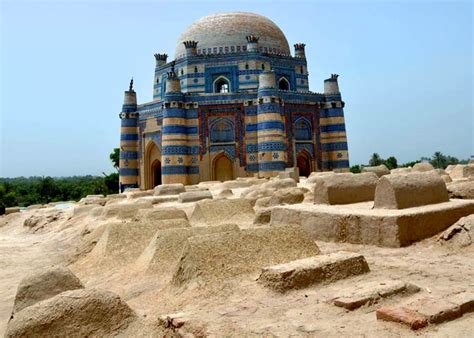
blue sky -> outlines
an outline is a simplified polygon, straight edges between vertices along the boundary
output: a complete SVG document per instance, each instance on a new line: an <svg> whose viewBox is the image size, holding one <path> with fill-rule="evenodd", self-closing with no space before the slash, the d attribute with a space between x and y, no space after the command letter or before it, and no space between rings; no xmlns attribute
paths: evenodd
<svg viewBox="0 0 474 338"><path fill-rule="evenodd" d="M323 80L333 73L340 74L339 83L346 106L345 112L351 164L366 163L373 152L377 152L383 157L394 156L402 163L440 151L463 159L474 153L473 125L473 9L471 1L218 1L209 2L189 1L74 1L10 1L1 2L0 96L0 176L45 175L57 176L95 174L113 171L107 155L118 145L120 123L118 115L130 77L134 77L139 102L151 101L155 52L173 54L176 41L181 32L196 19L213 12L234 11L252 11L269 17L283 30L291 46L297 42L305 42L310 76L310 89L319 92L323 90Z"/></svg>

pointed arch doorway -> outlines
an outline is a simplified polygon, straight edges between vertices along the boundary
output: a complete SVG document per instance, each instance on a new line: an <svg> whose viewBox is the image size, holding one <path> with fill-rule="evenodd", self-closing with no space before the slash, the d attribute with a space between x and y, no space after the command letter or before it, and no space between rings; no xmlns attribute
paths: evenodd
<svg viewBox="0 0 474 338"><path fill-rule="evenodd" d="M226 181L231 180L234 178L233 171L233 163L226 154L222 153L215 158L213 168L213 179L219 181Z"/></svg>
<svg viewBox="0 0 474 338"><path fill-rule="evenodd" d="M151 141L146 145L145 153L144 174L144 188L147 190L152 189L156 186L161 184L161 153L155 142Z"/></svg>
<svg viewBox="0 0 474 338"><path fill-rule="evenodd" d="M307 177L311 174L311 159L309 154L305 151L302 151L298 154L297 159L297 166L299 169L299 175Z"/></svg>

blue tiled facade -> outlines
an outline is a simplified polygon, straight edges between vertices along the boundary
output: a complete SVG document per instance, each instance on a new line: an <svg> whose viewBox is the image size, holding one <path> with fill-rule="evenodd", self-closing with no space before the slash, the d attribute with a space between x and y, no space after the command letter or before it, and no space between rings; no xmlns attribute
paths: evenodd
<svg viewBox="0 0 474 338"><path fill-rule="evenodd" d="M155 80L153 86L153 101L138 105L127 96L136 95L131 87L126 93L126 101L122 107L121 120L121 186L128 187L152 188L150 181L158 161L162 183L175 183L194 184L200 181L216 179L215 160L224 155L231 163L234 177L257 174L269 176L305 161L312 171L339 169L348 169L349 163L344 111L344 106L335 74L325 81L323 94L309 91L308 70L303 44L295 45L295 57L284 51L286 46L270 46L258 47L258 38L247 46L237 44L223 47L206 45L200 48L200 41L188 43L185 53L177 55L175 59L168 63L166 54L156 54Z"/></svg>

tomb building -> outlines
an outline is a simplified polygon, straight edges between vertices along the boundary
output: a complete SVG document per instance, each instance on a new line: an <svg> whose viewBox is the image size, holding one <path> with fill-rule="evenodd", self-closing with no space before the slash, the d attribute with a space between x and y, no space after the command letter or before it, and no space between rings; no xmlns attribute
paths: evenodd
<svg viewBox="0 0 474 338"><path fill-rule="evenodd" d="M213 14L202 18L192 24L178 39L174 59L170 61L166 54L155 54L156 64L154 72L153 98L151 102L138 104L132 81L125 97L121 113L120 164L120 189L135 188L150 189L160 184L178 183L189 184L212 180L224 181L244 176L272 177L289 167L298 167L301 176L308 176L312 171L345 170L349 168L348 151L342 99L338 84L338 74L333 74L324 81L324 93L309 91L308 68L304 43L296 43L292 54L286 37L277 25L267 18L253 13L233 12Z"/></svg>

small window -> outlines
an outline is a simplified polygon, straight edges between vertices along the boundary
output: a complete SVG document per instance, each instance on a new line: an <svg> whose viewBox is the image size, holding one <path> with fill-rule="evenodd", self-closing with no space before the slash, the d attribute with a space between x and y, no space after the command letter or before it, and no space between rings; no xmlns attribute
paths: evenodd
<svg viewBox="0 0 474 338"><path fill-rule="evenodd" d="M303 74L304 72L303 66L300 66L300 73Z"/></svg>
<svg viewBox="0 0 474 338"><path fill-rule="evenodd" d="M262 70L265 70L265 65L263 63L261 66Z"/></svg>
<svg viewBox="0 0 474 338"><path fill-rule="evenodd" d="M249 65L247 63L245 66L246 71L247 70L249 69Z"/></svg>
<svg viewBox="0 0 474 338"><path fill-rule="evenodd" d="M215 92L218 93L226 93L230 92L230 88L229 83L227 79L223 77L220 78L215 81Z"/></svg>
<svg viewBox="0 0 474 338"><path fill-rule="evenodd" d="M184 71L185 70L181 69L181 75L184 75Z"/></svg>
<svg viewBox="0 0 474 338"><path fill-rule="evenodd" d="M198 72L198 68L196 67L194 67L194 73L197 73Z"/></svg>
<svg viewBox="0 0 474 338"><path fill-rule="evenodd" d="M287 82L286 78L282 77L279 81L278 85L280 90L290 90L290 86L288 80Z"/></svg>

